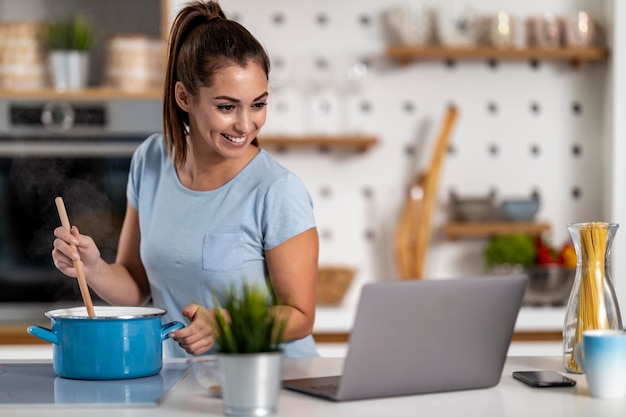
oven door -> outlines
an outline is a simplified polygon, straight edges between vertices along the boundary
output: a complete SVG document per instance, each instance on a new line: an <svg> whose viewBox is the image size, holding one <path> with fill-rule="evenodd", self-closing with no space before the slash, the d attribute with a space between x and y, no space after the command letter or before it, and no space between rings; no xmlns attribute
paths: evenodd
<svg viewBox="0 0 626 417"><path fill-rule="evenodd" d="M92 235L106 261L114 261L126 204L125 194L130 160L135 149L149 134L159 131L161 126L161 103L156 100L127 100L103 102L82 101L72 102L59 101L37 102L23 100L12 102L0 101L0 303L24 304L43 303L47 306L77 304L82 301L76 280L64 276L53 266L51 254L54 237L53 230L61 224L54 201L57 196L63 197L71 223L77 226L82 234ZM94 293L94 302L100 301Z"/></svg>
<svg viewBox="0 0 626 417"><path fill-rule="evenodd" d="M54 229L61 224L54 201L56 196L63 196L71 223L77 226L81 233L92 236L100 249L104 260L114 261L126 204L125 194L130 158L129 148L124 154L113 148L106 152L106 145L73 155L63 152L41 152L47 146L33 146L30 152L22 152L9 156L6 152L0 156L0 302L65 302L81 301L80 294L76 281L61 274L53 265L51 255ZM136 138L132 138L126 145L137 146Z"/></svg>

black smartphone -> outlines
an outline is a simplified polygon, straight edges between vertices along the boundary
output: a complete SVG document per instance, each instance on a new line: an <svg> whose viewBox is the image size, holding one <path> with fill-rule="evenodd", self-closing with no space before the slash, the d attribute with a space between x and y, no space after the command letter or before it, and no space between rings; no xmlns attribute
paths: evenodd
<svg viewBox="0 0 626 417"><path fill-rule="evenodd" d="M555 371L549 370L541 370L537 371L519 371L513 372L513 377L526 384L532 387L570 387L576 385L576 381L561 374Z"/></svg>

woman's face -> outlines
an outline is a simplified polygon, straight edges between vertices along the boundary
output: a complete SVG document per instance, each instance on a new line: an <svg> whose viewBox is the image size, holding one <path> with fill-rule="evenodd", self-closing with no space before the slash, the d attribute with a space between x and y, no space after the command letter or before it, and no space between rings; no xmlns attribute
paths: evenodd
<svg viewBox="0 0 626 417"><path fill-rule="evenodd" d="M258 64L251 62L245 68L235 65L226 67L215 74L213 87L200 87L197 97L189 101L186 110L189 114L190 128L190 136L195 150L206 151L217 154L225 159L231 159L243 156L250 143L256 136L266 120L266 111L268 92L268 84L266 75Z"/></svg>

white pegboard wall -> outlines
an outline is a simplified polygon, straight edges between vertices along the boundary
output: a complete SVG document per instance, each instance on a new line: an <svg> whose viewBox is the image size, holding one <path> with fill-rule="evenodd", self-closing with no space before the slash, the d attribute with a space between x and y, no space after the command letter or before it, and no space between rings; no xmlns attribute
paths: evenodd
<svg viewBox="0 0 626 417"><path fill-rule="evenodd" d="M321 240L320 262L352 265L358 268L357 285L353 285L347 304L355 302L361 282L394 278L393 233L407 186L416 172L426 167L448 103L457 105L460 112L440 178L440 192L435 214L434 237L428 264L428 275L438 278L482 272L484 240L445 241L439 228L446 221L448 193L453 189L461 195L484 195L494 189L499 197L526 197L536 190L543 201L539 218L552 224L556 244L567 238L566 224L573 221L598 220L603 212L601 165L606 65L599 62L579 71L563 62L495 62L418 62L402 67L384 57L385 41L381 15L391 3L386 0L358 0L299 2L284 0L230 0L221 2L227 14L244 24L267 48L272 60L270 105L265 133L364 133L376 135L381 142L365 154L345 154L290 150L273 155L302 178L313 196ZM490 0L470 2L476 10L489 14L502 9L521 17L544 12L569 13L583 9L591 12L603 23L605 2L556 0L523 2ZM360 62L368 64L368 74L351 82L346 72ZM433 6L444 7L453 1L429 2ZM320 103L325 112L314 114Z"/></svg>

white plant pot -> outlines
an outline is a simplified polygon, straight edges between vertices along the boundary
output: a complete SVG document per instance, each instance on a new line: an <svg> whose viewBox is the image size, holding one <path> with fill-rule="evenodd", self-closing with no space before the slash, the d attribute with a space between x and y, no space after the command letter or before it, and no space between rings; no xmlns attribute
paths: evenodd
<svg viewBox="0 0 626 417"><path fill-rule="evenodd" d="M60 51L52 51L49 58L50 62L50 67L52 79L52 86L58 90L76 90L84 88L87 86L89 63L89 57L88 52L77 51L73 50L64 50Z"/></svg>
<svg viewBox="0 0 626 417"><path fill-rule="evenodd" d="M277 413L277 404L281 383L283 356L283 352L270 352L268 353L244 354L217 354L223 401L223 410L226 415L237 416L269 416Z"/></svg>

